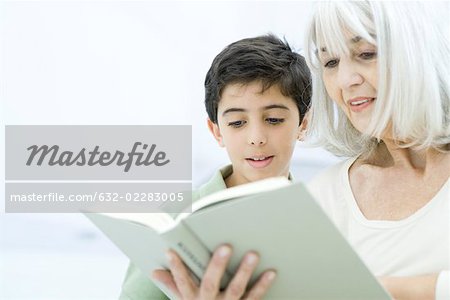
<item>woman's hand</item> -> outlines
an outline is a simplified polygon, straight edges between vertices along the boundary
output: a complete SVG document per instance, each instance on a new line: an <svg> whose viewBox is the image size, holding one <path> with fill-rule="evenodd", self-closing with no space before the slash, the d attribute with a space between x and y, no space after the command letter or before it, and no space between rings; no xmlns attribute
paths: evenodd
<svg viewBox="0 0 450 300"><path fill-rule="evenodd" d="M429 275L416 276L400 277L384 277L378 278L380 282L384 287L391 295L395 300L435 300L435 291L438 274L431 274Z"/></svg>
<svg viewBox="0 0 450 300"><path fill-rule="evenodd" d="M188 270L177 254L171 250L168 253L170 272L165 270L155 270L152 275L153 279L160 281L180 299L242 299L243 297L247 299L261 299L267 291L275 279L276 273L271 270L264 272L252 287L247 292L247 286L251 276L259 261L259 256L253 252L248 252L244 257L236 273L225 290L220 292L220 282L230 259L232 252L231 246L226 245L221 245L214 253L210 261L200 284L196 284L190 275Z"/></svg>

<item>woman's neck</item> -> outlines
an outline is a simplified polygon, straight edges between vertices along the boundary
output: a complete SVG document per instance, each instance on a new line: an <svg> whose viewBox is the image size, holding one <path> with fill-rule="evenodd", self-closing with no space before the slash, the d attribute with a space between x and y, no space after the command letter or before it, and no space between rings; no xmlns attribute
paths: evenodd
<svg viewBox="0 0 450 300"><path fill-rule="evenodd" d="M411 148L404 148L400 147L392 140L383 140L373 154L368 158L369 163L382 167L389 167L409 169L422 173L427 173L429 169L431 173L437 165L444 164L443 166L450 166L450 153L443 153L431 148L420 150L415 150Z"/></svg>

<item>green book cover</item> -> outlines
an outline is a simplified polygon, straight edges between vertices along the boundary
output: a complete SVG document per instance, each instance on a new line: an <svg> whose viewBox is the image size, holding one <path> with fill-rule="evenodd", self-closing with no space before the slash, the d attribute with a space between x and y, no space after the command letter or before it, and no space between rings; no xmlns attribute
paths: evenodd
<svg viewBox="0 0 450 300"><path fill-rule="evenodd" d="M164 253L169 248L175 249L180 255L196 277L201 278L213 250L223 243L230 243L233 247L233 254L227 273L222 282L223 287L237 268L243 255L251 249L260 253L260 263L252 279L253 282L261 272L269 268L277 270L277 278L266 295L266 299L349 300L377 300L390 299L387 293L301 183L280 185L279 179L270 179L265 181L250 183L250 196L245 191L247 187L239 187L241 192L232 191L236 188L220 191L220 197L209 197L210 201L203 201L203 205L197 205L193 214L181 214L177 221L171 220L161 214L139 214L139 220L127 220L125 216L119 219L107 214L85 214L146 274L151 274L152 269L168 267ZM148 221L148 219L163 218L163 222ZM257 193L260 188L265 191Z"/></svg>

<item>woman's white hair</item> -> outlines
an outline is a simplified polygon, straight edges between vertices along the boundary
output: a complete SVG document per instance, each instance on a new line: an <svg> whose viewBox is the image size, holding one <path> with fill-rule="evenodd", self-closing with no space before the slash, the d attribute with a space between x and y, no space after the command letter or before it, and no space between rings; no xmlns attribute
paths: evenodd
<svg viewBox="0 0 450 300"><path fill-rule="evenodd" d="M419 149L433 148L443 151L449 151L450 139L450 87L450 41L448 3L426 2L340 1L318 3L307 36L305 56L313 74L313 86L312 105L309 134L320 145L337 155L344 156L353 156L370 153L377 145L387 128L392 129L390 133L400 147L413 147ZM332 56L349 54L348 32L377 46L378 82L377 95L371 120L364 135L355 129L343 111L337 108L327 93L322 78L322 67L318 58L318 54L324 46Z"/></svg>

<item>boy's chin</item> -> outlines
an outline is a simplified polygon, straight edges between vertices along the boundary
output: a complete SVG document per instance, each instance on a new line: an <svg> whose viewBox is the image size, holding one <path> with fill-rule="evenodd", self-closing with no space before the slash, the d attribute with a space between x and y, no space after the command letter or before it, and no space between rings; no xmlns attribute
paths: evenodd
<svg viewBox="0 0 450 300"><path fill-rule="evenodd" d="M246 177L252 181L256 181L274 177L276 177L285 176L281 174L283 173L281 172L254 172L256 173L250 174Z"/></svg>

